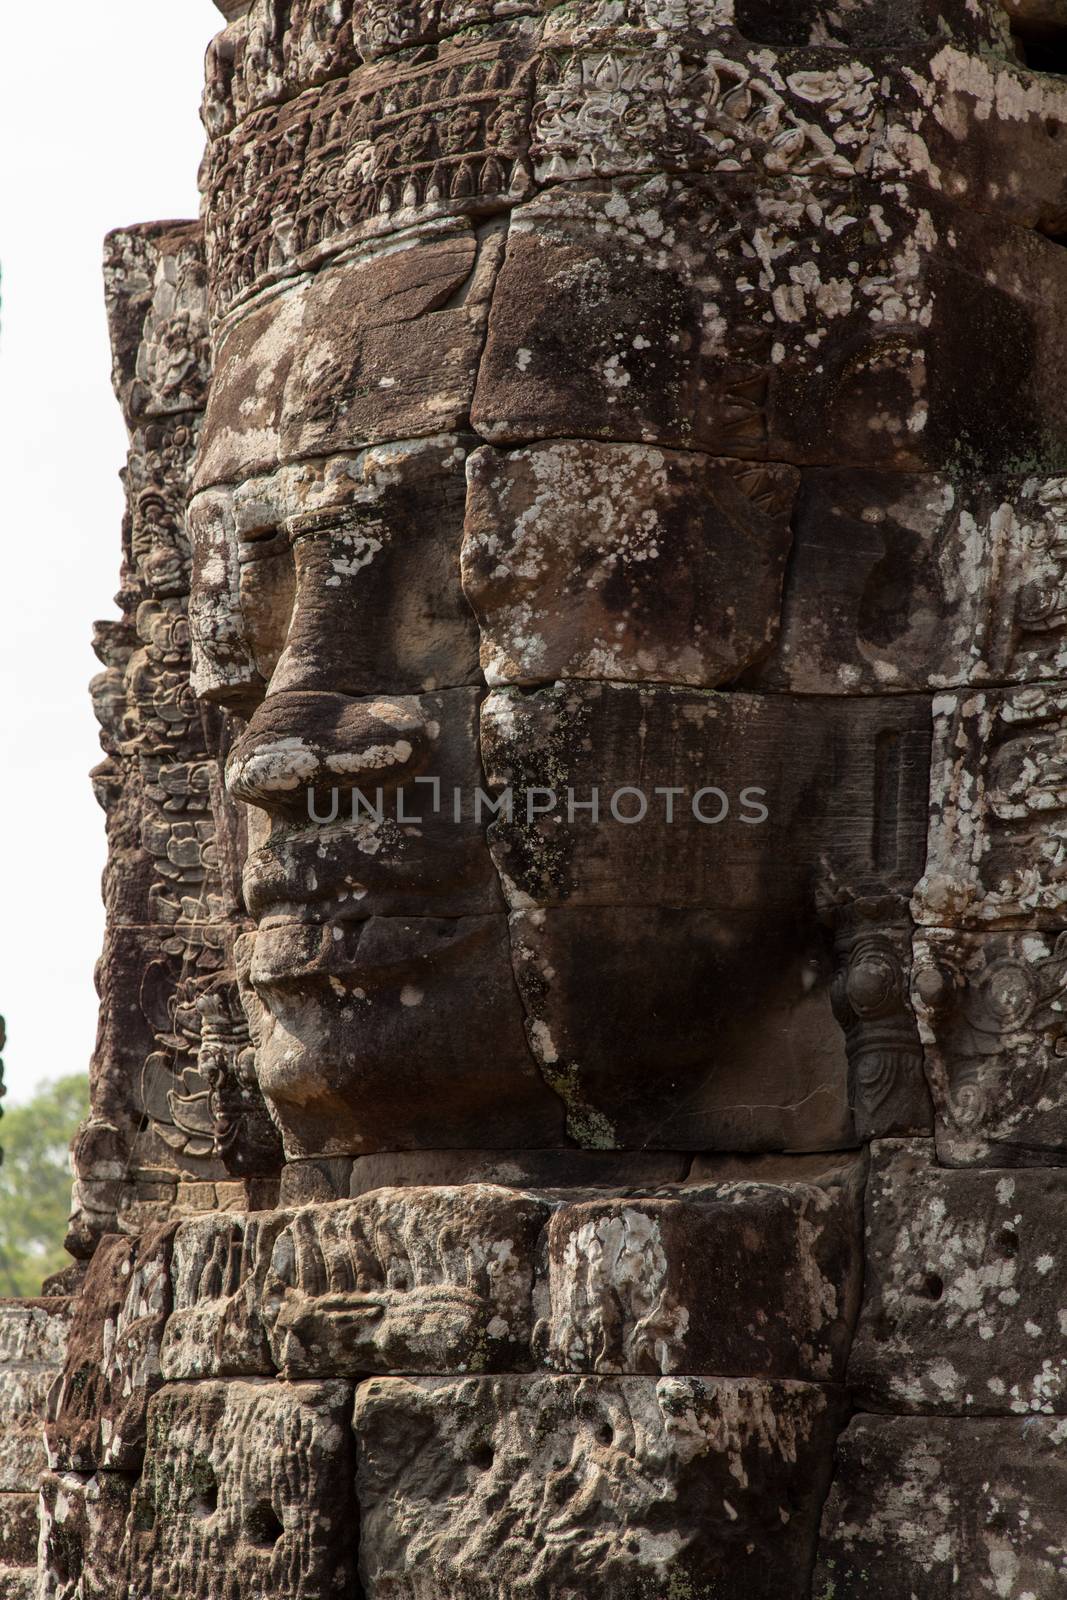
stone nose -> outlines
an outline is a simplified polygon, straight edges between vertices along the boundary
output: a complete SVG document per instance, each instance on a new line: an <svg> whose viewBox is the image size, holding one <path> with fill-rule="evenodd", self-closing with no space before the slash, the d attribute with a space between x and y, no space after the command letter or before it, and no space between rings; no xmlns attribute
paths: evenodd
<svg viewBox="0 0 1067 1600"><path fill-rule="evenodd" d="M422 711L416 697L396 696L359 699L323 692L296 691L273 694L257 709L226 763L227 790L232 796L271 813L287 814L304 809L307 794L338 790L392 790L410 781L424 770L439 729Z"/></svg>

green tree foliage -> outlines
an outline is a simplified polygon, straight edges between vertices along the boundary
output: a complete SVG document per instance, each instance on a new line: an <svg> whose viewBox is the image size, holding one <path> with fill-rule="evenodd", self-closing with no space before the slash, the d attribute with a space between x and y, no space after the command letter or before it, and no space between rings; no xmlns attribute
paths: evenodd
<svg viewBox="0 0 1067 1600"><path fill-rule="evenodd" d="M40 1294L43 1280L71 1263L62 1246L70 1205L71 1180L69 1142L88 1109L88 1077L78 1073L44 1085L31 1100L8 1109L0 1122L0 1145L3 1149L3 1163L0 1167L0 1296L31 1297Z"/></svg>

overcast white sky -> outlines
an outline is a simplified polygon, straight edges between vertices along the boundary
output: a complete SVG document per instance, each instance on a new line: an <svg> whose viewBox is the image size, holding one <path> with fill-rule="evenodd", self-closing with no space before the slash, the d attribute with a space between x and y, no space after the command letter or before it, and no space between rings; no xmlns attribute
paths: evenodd
<svg viewBox="0 0 1067 1600"><path fill-rule="evenodd" d="M118 478L126 437L112 393L100 269L102 237L108 229L131 222L196 215L196 173L203 143L198 107L204 48L223 20L211 0L62 0L46 7L0 0L0 266L3 275L0 344L0 700L4 756L0 798L0 1010L7 1018L6 1076L12 1100L25 1099L41 1081L87 1068L94 1041L96 1004L91 975L103 933L99 881L104 858L103 814L95 804L85 775L101 756L86 686L97 665L89 644L93 619L115 615L122 506Z"/></svg>

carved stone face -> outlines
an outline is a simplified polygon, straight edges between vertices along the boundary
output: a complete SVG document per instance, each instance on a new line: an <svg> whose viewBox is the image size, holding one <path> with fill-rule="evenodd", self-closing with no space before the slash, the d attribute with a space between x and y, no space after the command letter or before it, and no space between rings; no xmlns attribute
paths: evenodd
<svg viewBox="0 0 1067 1600"><path fill-rule="evenodd" d="M798 523L799 470L858 455L888 469L929 464L939 446L915 408L946 329L930 322L938 291L914 245L932 224L903 194L855 192L852 159L812 117L837 78L793 104L746 58L722 66L716 92L735 131L729 187L709 178L719 146L699 119L708 85L652 83L666 56L635 53L599 69L567 7L549 21L443 36L435 54L397 48L437 27L436 8L362 6L353 33L366 59L343 88L283 104L255 140L241 128L211 157L208 224L221 323L189 524L195 561L190 615L197 693L249 718L227 766L230 793L251 807L244 898L259 931L243 965L259 1078L294 1157L426 1148L828 1149L853 1138L847 1072L900 1106L871 1063L918 1063L896 935L872 929L907 1040L883 1050L862 1007L849 1053L830 1004L835 945L818 918L816 884L825 859L843 884L908 895L923 866L930 701L919 694L848 694L844 645L829 639L831 692L796 682L813 660L782 641L784 587ZM751 264L756 234L793 263L792 295ZM844 279L852 270L893 301L890 332ZM842 281L789 320L818 263ZM661 148L684 177L653 177L632 154ZM293 146L306 152L299 193L285 175ZM967 241L942 241L950 277ZM495 816L478 791L515 807ZM850 207L829 208L831 178Z"/></svg>
<svg viewBox="0 0 1067 1600"><path fill-rule="evenodd" d="M797 473L655 445L551 442L516 450L483 447L468 422L502 238L458 223L411 232L403 249L373 249L257 305L223 332L189 523L195 557L191 618L198 692L251 718L228 763L229 790L251 808L244 897L259 931L245 971L260 1083L285 1131L290 1156L427 1147L813 1148L849 1139L844 1045L830 1010L831 952L816 919L812 875L827 849L847 871L907 873L922 818L925 709L913 699L806 704L716 688L755 668L776 640ZM488 799L512 791L514 815L494 817ZM555 791L560 808L540 817L534 790Z"/></svg>

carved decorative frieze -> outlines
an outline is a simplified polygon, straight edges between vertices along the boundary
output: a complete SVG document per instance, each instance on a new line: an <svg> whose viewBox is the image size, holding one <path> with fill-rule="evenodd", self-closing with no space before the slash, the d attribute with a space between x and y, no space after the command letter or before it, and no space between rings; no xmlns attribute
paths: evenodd
<svg viewBox="0 0 1067 1600"><path fill-rule="evenodd" d="M437 217L491 214L529 193L532 183L527 144L534 60L522 44L506 35L445 44L433 59L405 63L403 68L371 66L273 111L259 113L210 149L206 176L208 256L215 306L223 310L250 290L303 269L367 237Z"/></svg>
<svg viewBox="0 0 1067 1600"><path fill-rule="evenodd" d="M1067 923L1067 780L1067 692L1059 685L1034 683L1026 687L944 695L934 700L934 750L931 781L931 823L926 873L915 890L915 919L924 925L978 929L1028 927L1055 930Z"/></svg>
<svg viewBox="0 0 1067 1600"><path fill-rule="evenodd" d="M1067 1048L1067 936L1032 932L971 933L929 928L916 936L912 990L925 1050L926 1070L937 1114L938 1151L942 1160L953 1165L1009 1166L1061 1162L1067 1149L1067 1079L1062 1066Z"/></svg>

